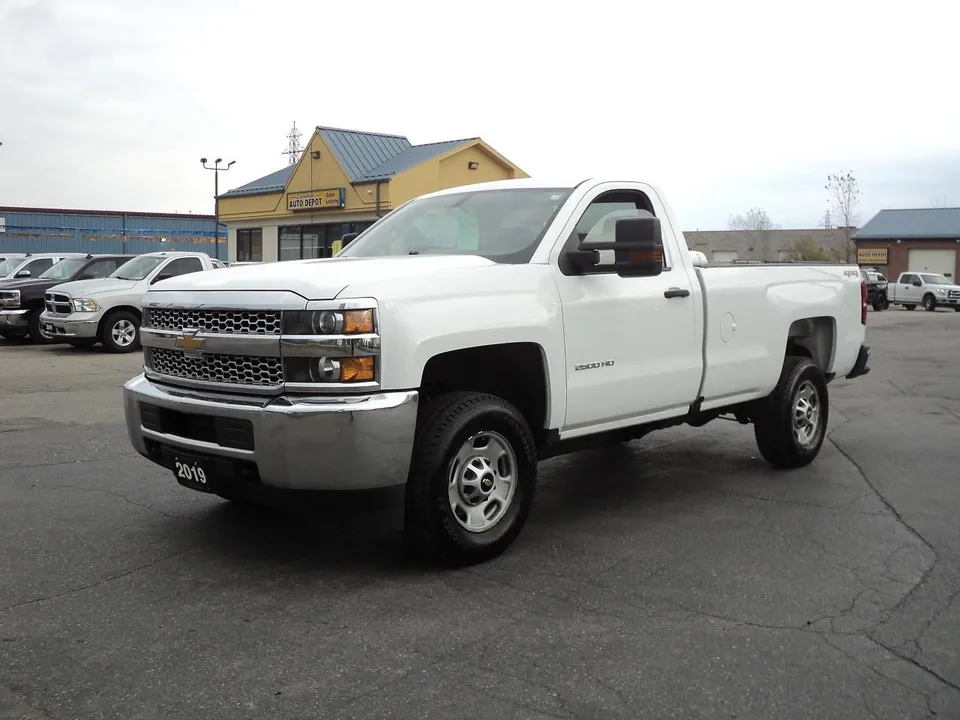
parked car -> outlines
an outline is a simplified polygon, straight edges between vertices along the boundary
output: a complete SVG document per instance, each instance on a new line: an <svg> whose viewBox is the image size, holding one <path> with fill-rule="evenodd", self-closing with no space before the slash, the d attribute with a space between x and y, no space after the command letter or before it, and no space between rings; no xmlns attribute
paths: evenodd
<svg viewBox="0 0 960 720"><path fill-rule="evenodd" d="M116 353L132 352L140 348L141 302L143 295L152 285L177 276L213 269L214 265L207 254L195 252L155 252L137 256L121 266L107 278L70 282L57 285L48 290L45 296L46 309L41 316L41 330L55 339L76 346L92 346L100 342L106 351Z"/></svg>
<svg viewBox="0 0 960 720"><path fill-rule="evenodd" d="M24 278L37 277L54 264L68 257L84 257L86 253L28 253L21 256L14 256L0 263L0 286L5 282Z"/></svg>
<svg viewBox="0 0 960 720"><path fill-rule="evenodd" d="M942 275L936 273L920 272L903 272L898 278L896 282L888 287L888 300L890 304L901 305L907 310L912 311L920 304L928 311L934 311L940 306L952 307L956 311L960 312L960 286L956 285Z"/></svg>
<svg viewBox="0 0 960 720"><path fill-rule="evenodd" d="M829 411L827 383L868 373L866 287L856 264L703 267L695 262L661 192L645 183L589 180L564 185L526 179L479 184L431 193L403 204L351 241L336 258L285 262L178 277L150 289L143 299L144 372L124 385L125 414L130 441L141 455L169 469L183 486L231 499L256 500L264 489L338 490L406 486L406 535L419 549L459 564L496 557L514 541L526 521L535 492L538 460L598 444L630 440L662 428L685 424L701 426L725 414L753 426L761 455L779 469L811 464L824 443Z"/></svg>
<svg viewBox="0 0 960 720"><path fill-rule="evenodd" d="M876 311L886 310L889 306L887 295L888 282L886 277L881 273L872 269L862 268L863 279L867 287L867 303Z"/></svg>
<svg viewBox="0 0 960 720"><path fill-rule="evenodd" d="M132 257L128 255L88 255L81 257L68 257L54 264L38 276L11 280L0 284L0 335L7 339L30 337L34 342L41 343L49 342L52 338L42 331L40 317L44 310L44 298L47 290L66 281L79 281L106 277Z"/></svg>

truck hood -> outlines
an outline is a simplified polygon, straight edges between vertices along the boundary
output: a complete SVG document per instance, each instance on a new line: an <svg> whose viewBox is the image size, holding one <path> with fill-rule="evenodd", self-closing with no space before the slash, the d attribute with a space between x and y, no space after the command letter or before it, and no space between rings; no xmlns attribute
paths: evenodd
<svg viewBox="0 0 960 720"><path fill-rule="evenodd" d="M52 286L58 283L57 281L45 279L41 280L37 278L19 278L21 279L0 280L0 290L42 289L46 286Z"/></svg>
<svg viewBox="0 0 960 720"><path fill-rule="evenodd" d="M412 256L361 258L335 258L276 262L259 265L229 267L212 272L197 272L161 281L152 287L150 291L293 291L308 300L333 299L347 287L357 282L369 283L406 278L417 278L458 269L489 267L497 265L482 257L465 255L435 256Z"/></svg>
<svg viewBox="0 0 960 720"><path fill-rule="evenodd" d="M63 283L52 286L51 290L64 293L74 298L97 296L106 293L126 292L131 290L136 286L137 282L113 278L97 278L99 279L82 280Z"/></svg>

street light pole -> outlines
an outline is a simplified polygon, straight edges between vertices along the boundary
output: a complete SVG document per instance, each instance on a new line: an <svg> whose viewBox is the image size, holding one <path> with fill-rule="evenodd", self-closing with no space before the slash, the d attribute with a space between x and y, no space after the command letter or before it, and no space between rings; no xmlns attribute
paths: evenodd
<svg viewBox="0 0 960 720"><path fill-rule="evenodd" d="M212 167L207 165L207 158L203 157L200 161L204 169L214 171L215 185L215 221L214 230L215 258L219 260L219 200L218 177L220 171L227 172L236 161L230 161L225 167L221 168L219 164L223 162L222 158L216 158Z"/></svg>

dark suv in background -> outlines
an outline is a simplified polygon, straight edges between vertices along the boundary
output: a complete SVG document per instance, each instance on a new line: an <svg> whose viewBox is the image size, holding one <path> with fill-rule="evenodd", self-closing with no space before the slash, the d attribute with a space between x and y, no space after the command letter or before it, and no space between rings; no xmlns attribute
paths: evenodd
<svg viewBox="0 0 960 720"><path fill-rule="evenodd" d="M883 274L872 268L862 268L861 272L863 280L867 286L867 303L872 306L875 311L886 310L889 306L887 292L888 280Z"/></svg>
<svg viewBox="0 0 960 720"><path fill-rule="evenodd" d="M9 340L24 338L28 335L35 343L49 343L52 339L41 329L39 320L44 308L44 298L46 291L55 286L69 281L103 278L108 276L134 256L128 255L89 255L65 258L51 266L38 276L0 282L0 336Z"/></svg>

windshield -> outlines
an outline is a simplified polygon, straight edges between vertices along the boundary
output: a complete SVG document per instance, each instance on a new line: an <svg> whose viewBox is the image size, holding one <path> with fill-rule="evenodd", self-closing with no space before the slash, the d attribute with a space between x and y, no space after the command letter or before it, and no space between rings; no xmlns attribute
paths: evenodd
<svg viewBox="0 0 960 720"><path fill-rule="evenodd" d="M126 280L138 281L143 279L163 261L164 257L148 256L141 256L124 263L108 277Z"/></svg>
<svg viewBox="0 0 960 720"><path fill-rule="evenodd" d="M21 264L27 259L19 256L14 258L10 258L0 263L0 277L4 277L8 275L16 269Z"/></svg>
<svg viewBox="0 0 960 720"><path fill-rule="evenodd" d="M951 285L952 283L943 276L936 274L921 274L921 278L922 278L925 284L942 285Z"/></svg>
<svg viewBox="0 0 960 720"><path fill-rule="evenodd" d="M548 189L524 189L516 189L463 192L418 199L383 217L337 255L337 257L373 257L430 254L459 255L478 255L497 263L520 264L530 260L547 227L571 192L570 188Z"/></svg>
<svg viewBox="0 0 960 720"><path fill-rule="evenodd" d="M87 261L84 259L64 259L54 264L39 276L40 279L66 279L71 277L85 265Z"/></svg>

